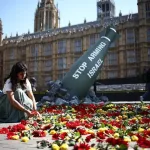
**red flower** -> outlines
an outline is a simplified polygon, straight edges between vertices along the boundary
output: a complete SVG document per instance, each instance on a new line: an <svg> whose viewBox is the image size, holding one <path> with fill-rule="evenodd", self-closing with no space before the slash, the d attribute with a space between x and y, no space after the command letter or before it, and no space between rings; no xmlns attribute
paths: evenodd
<svg viewBox="0 0 150 150"><path fill-rule="evenodd" d="M61 134L58 133L56 133L52 135L52 139L54 140L58 140L59 139L59 135Z"/></svg>
<svg viewBox="0 0 150 150"><path fill-rule="evenodd" d="M72 129L77 129L75 128L81 125L79 121L73 121L75 122L71 121L66 123L66 127Z"/></svg>
<svg viewBox="0 0 150 150"><path fill-rule="evenodd" d="M106 137L104 133L105 132L97 132L97 137L101 139L105 139Z"/></svg>
<svg viewBox="0 0 150 150"><path fill-rule="evenodd" d="M31 113L34 115L38 115L38 112L36 110L32 110Z"/></svg>
<svg viewBox="0 0 150 150"><path fill-rule="evenodd" d="M55 140L62 139L62 140L68 135L66 134L68 133L64 132L60 134L58 133L52 135L52 139Z"/></svg>
<svg viewBox="0 0 150 150"><path fill-rule="evenodd" d="M77 129L77 130L81 135L85 135L88 134L86 130L81 128Z"/></svg>
<svg viewBox="0 0 150 150"><path fill-rule="evenodd" d="M138 135L138 139L139 138L137 142L138 146L140 146L142 148L150 148L150 141L146 139L147 138L140 136L142 135Z"/></svg>
<svg viewBox="0 0 150 150"><path fill-rule="evenodd" d="M39 124L35 121L31 124L35 127L39 126L37 125Z"/></svg>
<svg viewBox="0 0 150 150"><path fill-rule="evenodd" d="M80 124L84 126L87 128L92 128L94 124L92 122L84 121L84 122Z"/></svg>
<svg viewBox="0 0 150 150"><path fill-rule="evenodd" d="M25 125L21 124L16 124L18 125L15 125L11 127L10 126L10 131L13 132L20 132L24 130L25 130Z"/></svg>
<svg viewBox="0 0 150 150"><path fill-rule="evenodd" d="M25 120L21 120L21 124L26 125L27 123L27 121Z"/></svg>
<svg viewBox="0 0 150 150"><path fill-rule="evenodd" d="M41 130L47 130L51 128L53 126L50 124L46 125L41 126Z"/></svg>
<svg viewBox="0 0 150 150"><path fill-rule="evenodd" d="M34 136L32 137L45 137L46 136L46 132L45 132L41 130L35 130L37 131L33 131L32 135Z"/></svg>
<svg viewBox="0 0 150 150"><path fill-rule="evenodd" d="M64 132L59 135L60 139L64 140L64 138L68 135L66 134L68 133Z"/></svg>
<svg viewBox="0 0 150 150"><path fill-rule="evenodd" d="M150 138L150 130L146 130L143 132L144 136L144 137L148 137L149 136Z"/></svg>
<svg viewBox="0 0 150 150"><path fill-rule="evenodd" d="M122 139L119 139L109 138L105 141L114 146L119 145L123 145L128 146L128 142L127 142Z"/></svg>
<svg viewBox="0 0 150 150"><path fill-rule="evenodd" d="M91 139L95 138L95 136L96 135L92 134L88 136L87 136L85 140L88 144L89 143Z"/></svg>
<svg viewBox="0 0 150 150"><path fill-rule="evenodd" d="M90 148L90 146L88 144L84 143L78 143L80 144L76 144L74 147L74 150L89 150Z"/></svg>
<svg viewBox="0 0 150 150"><path fill-rule="evenodd" d="M7 134L9 131L9 129L4 127L5 128L1 128L0 130L0 134Z"/></svg>
<svg viewBox="0 0 150 150"><path fill-rule="evenodd" d="M110 135L114 134L114 131L112 130L105 130L106 135L107 134L112 134Z"/></svg>
<svg viewBox="0 0 150 150"><path fill-rule="evenodd" d="M13 132L9 132L7 135L7 139L12 139L12 136L17 135Z"/></svg>

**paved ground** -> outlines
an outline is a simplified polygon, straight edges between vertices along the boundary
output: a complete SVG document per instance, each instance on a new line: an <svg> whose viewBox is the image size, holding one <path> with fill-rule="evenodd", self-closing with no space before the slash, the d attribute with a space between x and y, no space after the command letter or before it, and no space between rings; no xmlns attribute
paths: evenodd
<svg viewBox="0 0 150 150"><path fill-rule="evenodd" d="M48 136L47 138L35 138L31 140L30 140L26 143L22 142L19 140L7 140L6 137L7 139L6 135L4 135L0 134L0 150L37 150L37 146L36 141L42 140L43 139L48 140ZM15 125L13 124L0 124L0 128L3 127L8 127L10 125ZM51 150L47 148L46 148L43 150Z"/></svg>

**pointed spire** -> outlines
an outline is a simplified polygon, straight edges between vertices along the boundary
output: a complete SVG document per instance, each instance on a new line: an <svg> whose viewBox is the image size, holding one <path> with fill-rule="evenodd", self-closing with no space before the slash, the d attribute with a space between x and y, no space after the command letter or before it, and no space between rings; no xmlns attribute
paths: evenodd
<svg viewBox="0 0 150 150"><path fill-rule="evenodd" d="M120 9L119 17L123 16L122 15L122 13Z"/></svg>
<svg viewBox="0 0 150 150"><path fill-rule="evenodd" d="M39 1L37 4L37 10L39 7Z"/></svg>
<svg viewBox="0 0 150 150"><path fill-rule="evenodd" d="M127 18L127 21L130 20L130 11Z"/></svg>
<svg viewBox="0 0 150 150"><path fill-rule="evenodd" d="M18 37L18 31L16 34L16 37Z"/></svg>
<svg viewBox="0 0 150 150"><path fill-rule="evenodd" d="M87 22L85 17L84 22L85 24Z"/></svg>
<svg viewBox="0 0 150 150"><path fill-rule="evenodd" d="M68 25L70 28L71 24L70 21L69 21Z"/></svg>
<svg viewBox="0 0 150 150"><path fill-rule="evenodd" d="M2 29L2 22L0 17L0 32L3 32L1 31Z"/></svg>

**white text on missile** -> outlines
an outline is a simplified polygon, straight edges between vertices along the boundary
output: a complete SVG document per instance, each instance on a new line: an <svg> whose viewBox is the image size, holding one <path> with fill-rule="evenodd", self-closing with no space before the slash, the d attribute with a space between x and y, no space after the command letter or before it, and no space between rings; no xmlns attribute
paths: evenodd
<svg viewBox="0 0 150 150"><path fill-rule="evenodd" d="M93 75L94 77L94 75L101 65L102 65L103 61L100 59L99 58L97 62L91 69L90 71L89 69L89 72L87 74L90 79Z"/></svg>
<svg viewBox="0 0 150 150"><path fill-rule="evenodd" d="M88 58L92 63L92 60L96 59L95 58L101 51L106 45L106 43L102 42L101 42L97 48L92 52Z"/></svg>
<svg viewBox="0 0 150 150"><path fill-rule="evenodd" d="M78 79L80 75L81 73L82 75L82 73L85 69L86 67L87 69L87 63L85 62L84 61L81 65L75 72L72 76L73 77L76 79Z"/></svg>

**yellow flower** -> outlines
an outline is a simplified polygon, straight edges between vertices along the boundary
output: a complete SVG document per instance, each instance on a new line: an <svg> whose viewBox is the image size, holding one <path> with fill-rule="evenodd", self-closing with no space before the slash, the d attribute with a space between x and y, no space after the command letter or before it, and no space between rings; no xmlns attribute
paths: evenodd
<svg viewBox="0 0 150 150"><path fill-rule="evenodd" d="M70 119L71 117L68 113L66 116L67 119Z"/></svg>
<svg viewBox="0 0 150 150"><path fill-rule="evenodd" d="M119 118L117 117L116 116L116 121L119 122L120 122Z"/></svg>
<svg viewBox="0 0 150 150"><path fill-rule="evenodd" d="M143 118L140 116L137 117L139 121L140 120Z"/></svg>
<svg viewBox="0 0 150 150"><path fill-rule="evenodd" d="M100 113L104 111L102 109L98 109L97 112L98 113Z"/></svg>
<svg viewBox="0 0 150 150"><path fill-rule="evenodd" d="M122 116L120 115L117 117L120 119L122 119Z"/></svg>
<svg viewBox="0 0 150 150"><path fill-rule="evenodd" d="M138 132L142 132L146 129L144 129L140 127L138 130Z"/></svg>
<svg viewBox="0 0 150 150"><path fill-rule="evenodd" d="M66 129L66 130L61 129L60 132L61 133L65 132L67 133L71 132L70 131Z"/></svg>
<svg viewBox="0 0 150 150"><path fill-rule="evenodd" d="M139 120L135 117L133 118L131 119L137 121Z"/></svg>
<svg viewBox="0 0 150 150"><path fill-rule="evenodd" d="M64 122L60 122L60 125L65 125L67 121L62 121Z"/></svg>
<svg viewBox="0 0 150 150"><path fill-rule="evenodd" d="M127 115L123 115L123 119L124 119L128 118Z"/></svg>
<svg viewBox="0 0 150 150"><path fill-rule="evenodd" d="M30 128L27 124L25 127L25 130L30 130Z"/></svg>
<svg viewBox="0 0 150 150"><path fill-rule="evenodd" d="M50 123L50 119L49 120L48 118L47 123Z"/></svg>
<svg viewBox="0 0 150 150"><path fill-rule="evenodd" d="M29 140L29 138L25 136L26 137L22 137L21 141L24 142L28 142Z"/></svg>
<svg viewBox="0 0 150 150"><path fill-rule="evenodd" d="M86 131L90 134L94 134L94 131L92 130L88 130Z"/></svg>
<svg viewBox="0 0 150 150"><path fill-rule="evenodd" d="M13 135L11 138L11 139L16 140L20 139L19 138L19 136L17 135Z"/></svg>
<svg viewBox="0 0 150 150"><path fill-rule="evenodd" d="M58 116L55 115L51 118L56 119L57 119Z"/></svg>
<svg viewBox="0 0 150 150"><path fill-rule="evenodd" d="M73 108L72 107L72 112L76 112L77 111Z"/></svg>
<svg viewBox="0 0 150 150"><path fill-rule="evenodd" d="M134 135L131 137L132 141L138 141L138 137L135 135Z"/></svg>
<svg viewBox="0 0 150 150"><path fill-rule="evenodd" d="M121 107L121 110L125 110L125 111L129 109L127 107L123 107L122 109Z"/></svg>
<svg viewBox="0 0 150 150"><path fill-rule="evenodd" d="M93 147L88 150L96 150L96 148L93 148Z"/></svg>
<svg viewBox="0 0 150 150"><path fill-rule="evenodd" d="M128 142L132 142L131 141L130 137L126 136L124 136L124 141Z"/></svg>
<svg viewBox="0 0 150 150"><path fill-rule="evenodd" d="M79 121L83 122L86 120L82 119Z"/></svg>
<svg viewBox="0 0 150 150"><path fill-rule="evenodd" d="M148 128L147 131L150 131L150 128Z"/></svg>
<svg viewBox="0 0 150 150"><path fill-rule="evenodd" d="M56 133L56 131L55 130L51 130L50 133L50 135L52 135Z"/></svg>
<svg viewBox="0 0 150 150"><path fill-rule="evenodd" d="M103 132L109 128L106 127L102 127L104 128L100 128L97 130Z"/></svg>
<svg viewBox="0 0 150 150"><path fill-rule="evenodd" d="M82 141L80 137L78 140L79 143Z"/></svg>
<svg viewBox="0 0 150 150"><path fill-rule="evenodd" d="M70 140L70 137L66 136L64 139L67 141Z"/></svg>
<svg viewBox="0 0 150 150"><path fill-rule="evenodd" d="M60 146L60 150L68 150L68 144L65 143Z"/></svg>
<svg viewBox="0 0 150 150"><path fill-rule="evenodd" d="M142 106L143 111L144 110L147 110L149 108L145 106Z"/></svg>
<svg viewBox="0 0 150 150"><path fill-rule="evenodd" d="M117 131L119 129L115 126L112 126L112 130Z"/></svg>
<svg viewBox="0 0 150 150"><path fill-rule="evenodd" d="M113 138L117 138L115 139L119 138L119 133L115 133L113 136L115 137Z"/></svg>
<svg viewBox="0 0 150 150"><path fill-rule="evenodd" d="M46 130L44 130L45 134L47 134L49 132Z"/></svg>
<svg viewBox="0 0 150 150"><path fill-rule="evenodd" d="M60 150L60 147L56 144L52 144L52 150Z"/></svg>

